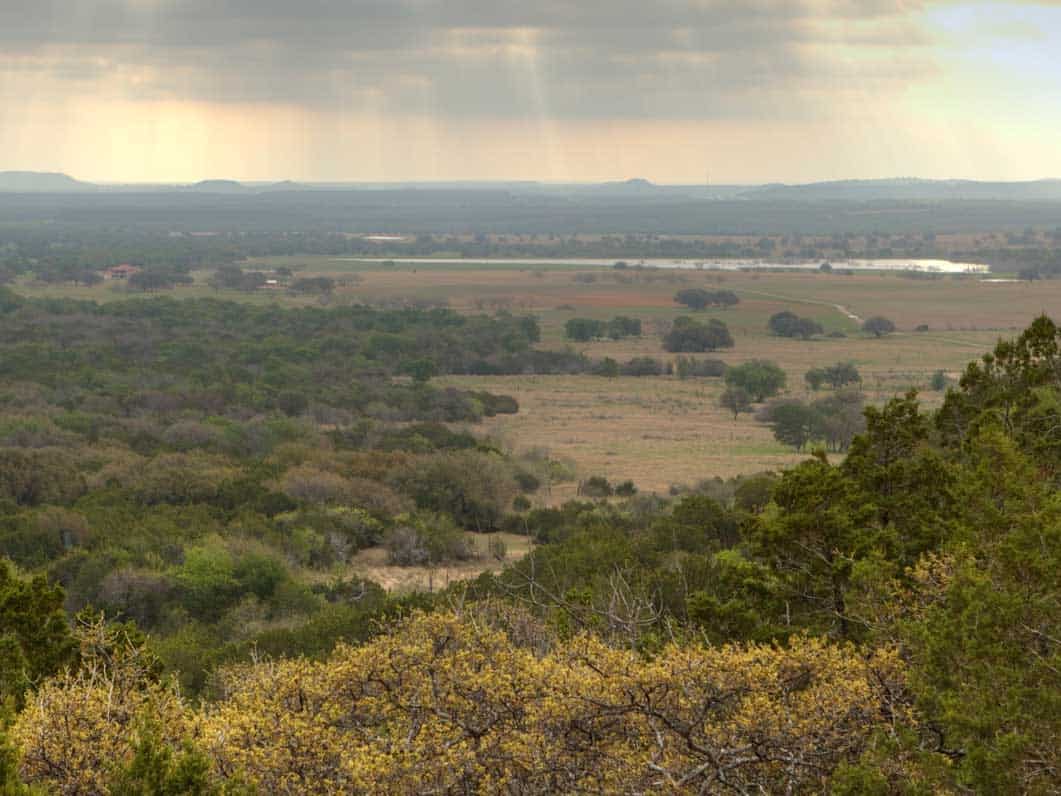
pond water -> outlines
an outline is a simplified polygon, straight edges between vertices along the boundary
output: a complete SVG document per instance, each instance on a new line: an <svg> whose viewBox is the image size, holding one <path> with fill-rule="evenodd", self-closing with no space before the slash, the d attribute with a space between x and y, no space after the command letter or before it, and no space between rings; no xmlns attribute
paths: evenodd
<svg viewBox="0 0 1061 796"><path fill-rule="evenodd" d="M639 267L730 271L751 270L789 270L812 271L819 269L824 261L787 261L759 259L676 259L654 258L639 260L624 260L628 268ZM914 271L945 274L985 274L991 272L988 265L937 259L860 259L830 260L829 265L835 271ZM336 258L342 261L372 263L391 262L423 266L468 265L473 264L507 266L548 266L563 265L592 267L615 266L616 259L595 258L415 258L367 257L363 258Z"/></svg>

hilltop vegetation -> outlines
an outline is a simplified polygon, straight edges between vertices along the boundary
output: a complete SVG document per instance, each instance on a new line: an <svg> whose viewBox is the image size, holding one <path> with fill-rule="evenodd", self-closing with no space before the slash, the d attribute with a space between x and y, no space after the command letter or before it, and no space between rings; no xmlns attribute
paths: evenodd
<svg viewBox="0 0 1061 796"><path fill-rule="evenodd" d="M0 691L10 708L0 749L0 782L72 792L128 793L143 780L165 793L524 792L1052 793L1058 779L1059 467L1061 337L1046 318L954 379L955 359L985 337L941 333L927 303L910 305L912 278L860 278L863 292L895 290L895 324L867 327L848 313L847 276L820 271L806 280L680 273L631 266L572 273L513 273L538 304L492 295L509 283L490 273L472 294L455 278L445 308L426 276L398 266L316 272L287 259L244 264L244 254L317 247L342 254L375 245L342 235L124 236L119 247L100 238L13 236L3 264L16 290L0 290L0 555ZM554 460L539 436L492 433L522 415L520 384L540 376L594 422L567 428L531 403L540 425L580 446L602 425L634 441L646 477ZM711 468L691 446L692 479L659 483L663 420L695 446L703 429L737 452L734 428L753 425L793 466L783 473ZM882 382L880 365L943 343L949 359L918 359L923 372ZM412 238L394 246L433 251L445 244L483 252L513 245L488 238ZM672 241L637 239L544 242L558 251L672 246ZM145 281L94 284L95 268L121 259L136 262ZM388 592L382 569L425 572L420 588ZM957 279L943 286L978 307L998 300ZM884 399L929 377L935 394ZM612 462L620 444L606 442L597 461ZM180 284L186 299L150 295ZM468 582L435 575L457 565ZM800 244L765 238L762 251ZM285 283L266 296L266 274Z"/></svg>
<svg viewBox="0 0 1061 796"><path fill-rule="evenodd" d="M212 655L240 655L256 643L291 653L369 632L371 619L392 604L379 587L361 580L351 563L360 550L381 546L418 564L479 555L464 539L463 531L495 531L517 494L536 491L552 474L548 460L516 461L488 439L467 431L487 415L519 411L511 397L430 386L429 376L520 355L538 335L533 319L468 317L445 311L257 308L224 301L135 300L104 305L78 301L26 300L2 290L0 306L0 551L24 570L42 573L65 588L65 606L71 615L91 605L152 633L168 662L178 658L188 687L201 683ZM306 643L317 632L324 641Z"/></svg>
<svg viewBox="0 0 1061 796"><path fill-rule="evenodd" d="M69 792L123 792L124 783L149 779L180 793L599 791L911 793L1047 793L1058 787L1061 743L1061 501L1061 332L1046 317L969 368L937 412L925 412L914 393L865 411L865 428L838 463L821 451L784 473L709 481L667 500L621 485L625 498L533 506L526 498L559 472L547 458L515 458L481 436L446 424L519 408L508 398L431 387L431 376L532 355L538 327L516 316L465 317L446 311L257 308L220 301L139 300L108 304L26 299L4 292L0 332L3 385L0 549L19 567L2 569L0 689L15 709L0 759L9 790L23 782ZM384 544L398 563L467 556L462 531L506 530L533 538L533 552L496 573L432 594L392 596L347 568L359 548ZM767 395L779 385L778 372L763 362L729 369L731 388ZM838 388L855 376L837 365Z"/></svg>

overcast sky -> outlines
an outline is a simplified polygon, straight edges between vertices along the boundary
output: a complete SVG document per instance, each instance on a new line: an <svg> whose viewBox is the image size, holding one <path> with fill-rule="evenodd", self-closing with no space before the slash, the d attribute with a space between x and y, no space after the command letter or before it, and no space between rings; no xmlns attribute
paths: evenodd
<svg viewBox="0 0 1061 796"><path fill-rule="evenodd" d="M1061 2L904 0L0 0L0 169L57 170L85 179L117 181L191 181L205 178L325 180L524 179L587 181L641 177L668 183L802 181L837 178L906 176L1029 179L1061 174Z"/></svg>

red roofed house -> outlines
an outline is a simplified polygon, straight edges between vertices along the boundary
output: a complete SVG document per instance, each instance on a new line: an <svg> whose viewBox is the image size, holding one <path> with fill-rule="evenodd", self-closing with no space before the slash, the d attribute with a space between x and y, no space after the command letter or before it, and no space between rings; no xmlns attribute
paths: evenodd
<svg viewBox="0 0 1061 796"><path fill-rule="evenodd" d="M139 267L128 264L120 264L104 270L104 276L106 279L117 280L124 280L141 271Z"/></svg>

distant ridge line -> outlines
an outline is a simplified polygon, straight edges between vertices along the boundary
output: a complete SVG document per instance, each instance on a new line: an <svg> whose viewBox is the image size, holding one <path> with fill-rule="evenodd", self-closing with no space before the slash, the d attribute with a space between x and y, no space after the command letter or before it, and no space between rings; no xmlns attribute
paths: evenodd
<svg viewBox="0 0 1061 796"><path fill-rule="evenodd" d="M1021 181L984 181L961 179L928 179L913 177L871 179L849 179L790 184L777 182L758 185L728 185L660 184L641 178L598 183L549 183L529 181L491 181L319 182L308 181L244 182L228 179L206 179L193 183L155 184L93 184L58 172L0 171L0 193L67 193L114 192L227 194L253 196L267 193L311 191L503 191L513 194L542 195L570 194L609 197L632 202L676 199L703 200L812 201L843 201L907 200L914 201L959 200L1031 201L1038 200L1061 201L1061 179L1051 178Z"/></svg>

